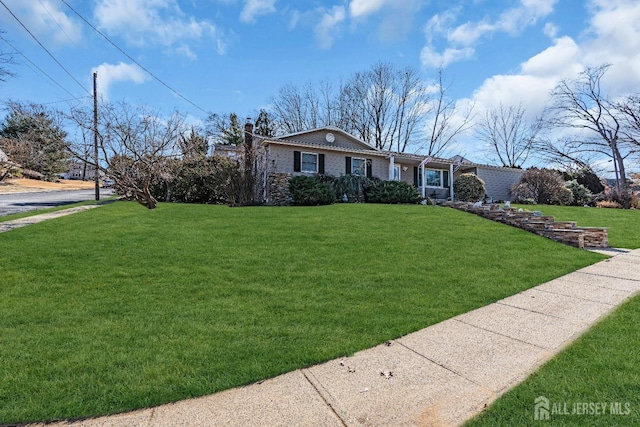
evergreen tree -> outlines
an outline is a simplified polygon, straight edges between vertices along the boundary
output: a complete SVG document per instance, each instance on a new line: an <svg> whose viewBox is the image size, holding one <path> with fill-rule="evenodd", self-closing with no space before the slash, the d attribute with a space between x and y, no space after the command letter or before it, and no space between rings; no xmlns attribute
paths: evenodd
<svg viewBox="0 0 640 427"><path fill-rule="evenodd" d="M46 179L54 178L56 174L67 170L69 155L67 148L67 134L56 121L52 114L41 106L35 105L24 105L17 103L9 103L10 112L0 124L0 146L10 159L24 168L38 172L44 175Z"/></svg>
<svg viewBox="0 0 640 427"><path fill-rule="evenodd" d="M267 137L271 137L275 136L275 127L274 123L265 109L261 109L257 119L255 123L254 134L263 136Z"/></svg>

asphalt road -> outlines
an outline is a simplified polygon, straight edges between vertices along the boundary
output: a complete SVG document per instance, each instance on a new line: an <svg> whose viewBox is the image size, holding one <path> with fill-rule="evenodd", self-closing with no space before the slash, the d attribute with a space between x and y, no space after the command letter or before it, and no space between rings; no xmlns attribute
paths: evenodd
<svg viewBox="0 0 640 427"><path fill-rule="evenodd" d="M0 216L31 211L69 204L95 199L95 189L89 189L87 190L74 190L52 191L0 194ZM113 194L113 189L100 188L100 198L103 199Z"/></svg>

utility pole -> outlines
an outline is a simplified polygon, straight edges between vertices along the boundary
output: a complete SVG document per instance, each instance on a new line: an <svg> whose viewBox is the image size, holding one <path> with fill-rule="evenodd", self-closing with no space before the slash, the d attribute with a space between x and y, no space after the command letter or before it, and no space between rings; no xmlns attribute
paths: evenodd
<svg viewBox="0 0 640 427"><path fill-rule="evenodd" d="M99 162L98 155L99 157L98 146L98 112L97 89L97 72L93 72L93 87L94 109L94 164L95 162L94 170L95 192L95 200L98 201L100 200L99 180Z"/></svg>

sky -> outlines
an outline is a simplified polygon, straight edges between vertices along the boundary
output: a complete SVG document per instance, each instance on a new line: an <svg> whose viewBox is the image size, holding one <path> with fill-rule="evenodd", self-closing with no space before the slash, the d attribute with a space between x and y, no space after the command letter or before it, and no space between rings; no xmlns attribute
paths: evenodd
<svg viewBox="0 0 640 427"><path fill-rule="evenodd" d="M63 107L71 98L91 105L92 74L97 71L99 96L107 100L147 104L162 111L180 110L197 123L205 118L207 112L253 117L287 84L302 85L323 80L336 83L379 62L417 69L426 81L435 79L440 66L450 87L448 95L461 104L473 103L478 114L502 104L522 104L530 116L538 116L549 100L549 93L560 79L574 79L584 67L612 64L604 79L605 91L612 96L640 92L640 1L631 0L294 0L0 0L0 52L15 52L14 77L0 84L0 102L8 99ZM479 154L469 138L458 148L475 161Z"/></svg>

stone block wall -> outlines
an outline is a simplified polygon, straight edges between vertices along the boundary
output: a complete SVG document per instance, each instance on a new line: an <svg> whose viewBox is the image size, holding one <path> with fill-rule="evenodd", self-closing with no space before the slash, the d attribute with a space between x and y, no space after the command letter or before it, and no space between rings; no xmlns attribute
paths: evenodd
<svg viewBox="0 0 640 427"><path fill-rule="evenodd" d="M265 203L268 205L289 205L291 201L288 187L292 174L288 173L268 173L267 180L266 198Z"/></svg>
<svg viewBox="0 0 640 427"><path fill-rule="evenodd" d="M562 221L558 222L551 216L543 216L538 213L524 211L520 212L514 208L503 208L496 204L478 205L467 202L446 202L445 206L474 213L485 218L500 222L526 230L558 242L581 248L608 248L608 229L603 227L578 227L575 222Z"/></svg>

